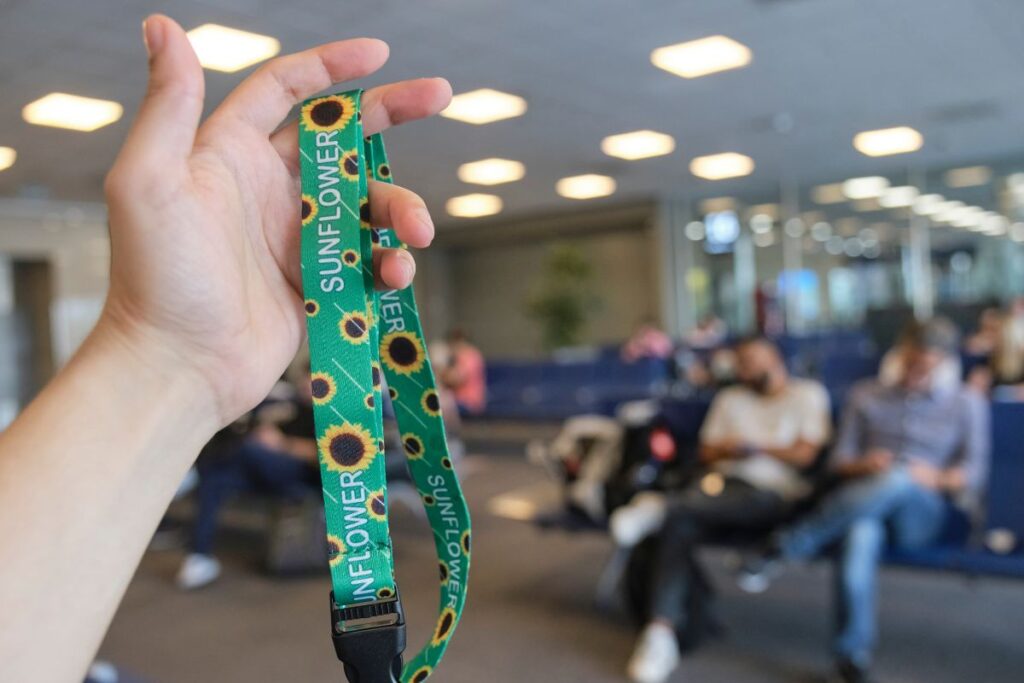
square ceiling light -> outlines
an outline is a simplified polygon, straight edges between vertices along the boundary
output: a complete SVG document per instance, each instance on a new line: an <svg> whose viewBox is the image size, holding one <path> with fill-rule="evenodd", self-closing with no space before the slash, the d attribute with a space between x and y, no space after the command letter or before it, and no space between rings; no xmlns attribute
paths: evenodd
<svg viewBox="0 0 1024 683"><path fill-rule="evenodd" d="M614 179L608 176L596 174L584 174L560 179L556 184L556 192L563 197L574 199L587 199L608 196L614 193L616 189L616 183Z"/></svg>
<svg viewBox="0 0 1024 683"><path fill-rule="evenodd" d="M900 186L887 188L879 198L879 204L885 208L900 208L913 206L914 202L919 194L918 188L911 186Z"/></svg>
<svg viewBox="0 0 1024 683"><path fill-rule="evenodd" d="M886 178L879 176L867 176L869 177L852 178L842 183L842 190L844 195L849 199L853 200L874 199L879 197L890 187L890 182Z"/></svg>
<svg viewBox="0 0 1024 683"><path fill-rule="evenodd" d="M724 35L714 35L705 38L657 48L650 55L651 63L664 70L684 78L690 79L743 67L752 61L752 53L748 47Z"/></svg>
<svg viewBox="0 0 1024 683"><path fill-rule="evenodd" d="M17 155L16 151L12 147L0 146L0 171L10 168L15 163Z"/></svg>
<svg viewBox="0 0 1024 683"><path fill-rule="evenodd" d="M525 174L525 167L523 163L513 160L498 158L489 158L478 161L462 164L458 169L458 177L462 182L484 185L496 185L521 180Z"/></svg>
<svg viewBox="0 0 1024 683"><path fill-rule="evenodd" d="M280 41L270 36L262 35L215 24L208 23L191 30L187 35L202 66L208 69L228 73L233 73L277 55L281 48Z"/></svg>
<svg viewBox="0 0 1024 683"><path fill-rule="evenodd" d="M945 173L944 179L947 186L951 188L964 188L984 185L989 183L992 177L992 169L986 166L969 166L950 170Z"/></svg>
<svg viewBox="0 0 1024 683"><path fill-rule="evenodd" d="M22 111L24 120L31 124L69 129L86 132L94 131L119 120L124 112L121 104L111 101L55 92L47 95L25 106Z"/></svg>
<svg viewBox="0 0 1024 683"><path fill-rule="evenodd" d="M448 107L440 113L444 117L477 125L481 125L515 117L522 116L527 110L527 101L521 97L489 88L483 88L454 96Z"/></svg>
<svg viewBox="0 0 1024 683"><path fill-rule="evenodd" d="M908 153L918 151L923 145L923 136L915 129L904 126L860 132L853 138L853 146L864 155L872 157L877 157Z"/></svg>
<svg viewBox="0 0 1024 683"><path fill-rule="evenodd" d="M497 214L503 209L503 203L500 197L490 194L474 193L451 198L446 203L446 210L449 215L457 217L473 218Z"/></svg>
<svg viewBox="0 0 1024 683"><path fill-rule="evenodd" d="M601 149L607 155L628 160L636 160L666 155L674 151L676 144L673 136L650 130L638 130L636 131L608 136L602 140Z"/></svg>
<svg viewBox="0 0 1024 683"><path fill-rule="evenodd" d="M722 153L694 158L690 164L690 170L693 175L708 180L719 180L746 176L752 173L755 167L754 160L745 155L733 152Z"/></svg>

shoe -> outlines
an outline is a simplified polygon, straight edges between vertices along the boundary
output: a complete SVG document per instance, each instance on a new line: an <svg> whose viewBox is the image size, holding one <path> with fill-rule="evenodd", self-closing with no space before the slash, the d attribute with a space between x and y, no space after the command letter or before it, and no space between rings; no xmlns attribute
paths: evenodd
<svg viewBox="0 0 1024 683"><path fill-rule="evenodd" d="M119 673L116 667L107 661L96 660L90 667L88 671L85 683L117 683L120 679Z"/></svg>
<svg viewBox="0 0 1024 683"><path fill-rule="evenodd" d="M765 592L774 580L780 576L784 568L781 560L776 554L758 554L745 558L738 569L736 580L738 587L743 591L750 594L759 594Z"/></svg>
<svg viewBox="0 0 1024 683"><path fill-rule="evenodd" d="M840 658L836 664L836 680L840 683L875 683L875 679L871 677L868 668L859 664L848 658Z"/></svg>
<svg viewBox="0 0 1024 683"><path fill-rule="evenodd" d="M635 683L664 683L680 663L680 654L676 634L672 628L664 624L656 623L647 626L643 632L627 667L628 676Z"/></svg>
<svg viewBox="0 0 1024 683"><path fill-rule="evenodd" d="M209 555L193 553L188 555L182 564L177 576L177 585L184 590L194 590L208 585L216 580L221 574L221 564L217 559Z"/></svg>
<svg viewBox="0 0 1024 683"><path fill-rule="evenodd" d="M620 508L613 512L610 518L610 530L615 543L620 547L627 548L634 547L648 536L662 528L666 514L666 505L662 494L647 492L636 495L629 504Z"/></svg>

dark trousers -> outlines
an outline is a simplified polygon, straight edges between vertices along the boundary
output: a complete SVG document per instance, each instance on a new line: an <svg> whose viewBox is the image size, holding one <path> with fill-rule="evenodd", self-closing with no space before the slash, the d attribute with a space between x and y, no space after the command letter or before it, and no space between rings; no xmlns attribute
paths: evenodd
<svg viewBox="0 0 1024 683"><path fill-rule="evenodd" d="M296 458L288 454L275 451L253 441L246 441L233 450L199 466L198 507L192 538L192 552L206 554L211 552L222 506L229 497L240 492L257 492L294 501L302 500L311 491L317 490L320 484L318 472L314 464Z"/></svg>
<svg viewBox="0 0 1024 683"><path fill-rule="evenodd" d="M666 620L677 628L685 627L686 609L691 590L703 590L703 582L695 581L695 572L698 567L694 553L700 543L737 532L766 531L781 520L789 507L777 494L755 488L741 481L726 479L724 487L718 495L707 495L697 484L687 488L670 501L665 524L660 534L656 556L651 611L652 618Z"/></svg>

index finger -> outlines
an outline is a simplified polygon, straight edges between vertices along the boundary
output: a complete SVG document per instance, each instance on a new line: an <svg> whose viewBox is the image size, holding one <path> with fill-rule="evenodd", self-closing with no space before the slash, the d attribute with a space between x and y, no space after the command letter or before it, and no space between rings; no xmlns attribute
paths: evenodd
<svg viewBox="0 0 1024 683"><path fill-rule="evenodd" d="M364 77L377 71L388 59L389 49L386 43L377 39L360 38L331 43L269 61L235 88L210 117L225 118L240 121L269 136L282 122L294 105L337 83Z"/></svg>

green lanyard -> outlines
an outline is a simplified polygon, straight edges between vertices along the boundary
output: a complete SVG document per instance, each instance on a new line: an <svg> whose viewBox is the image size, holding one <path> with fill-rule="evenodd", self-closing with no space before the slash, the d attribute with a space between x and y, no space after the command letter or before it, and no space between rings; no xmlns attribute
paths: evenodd
<svg viewBox="0 0 1024 683"><path fill-rule="evenodd" d="M436 387L411 287L401 291L375 292L372 255L374 246L404 248L391 229L370 228L367 173L380 182L393 182L380 134L363 138L359 90L310 99L302 106L299 133L302 199L302 264L312 376L315 425L323 487L332 585L332 627L336 647L351 680L361 683L397 680L404 637L404 619L396 586L389 528L382 419L382 387L385 383L393 405L410 474L425 506L440 562L440 615L430 641L401 671L402 683L426 681L442 657L464 607L470 558L470 518L448 451Z"/></svg>

